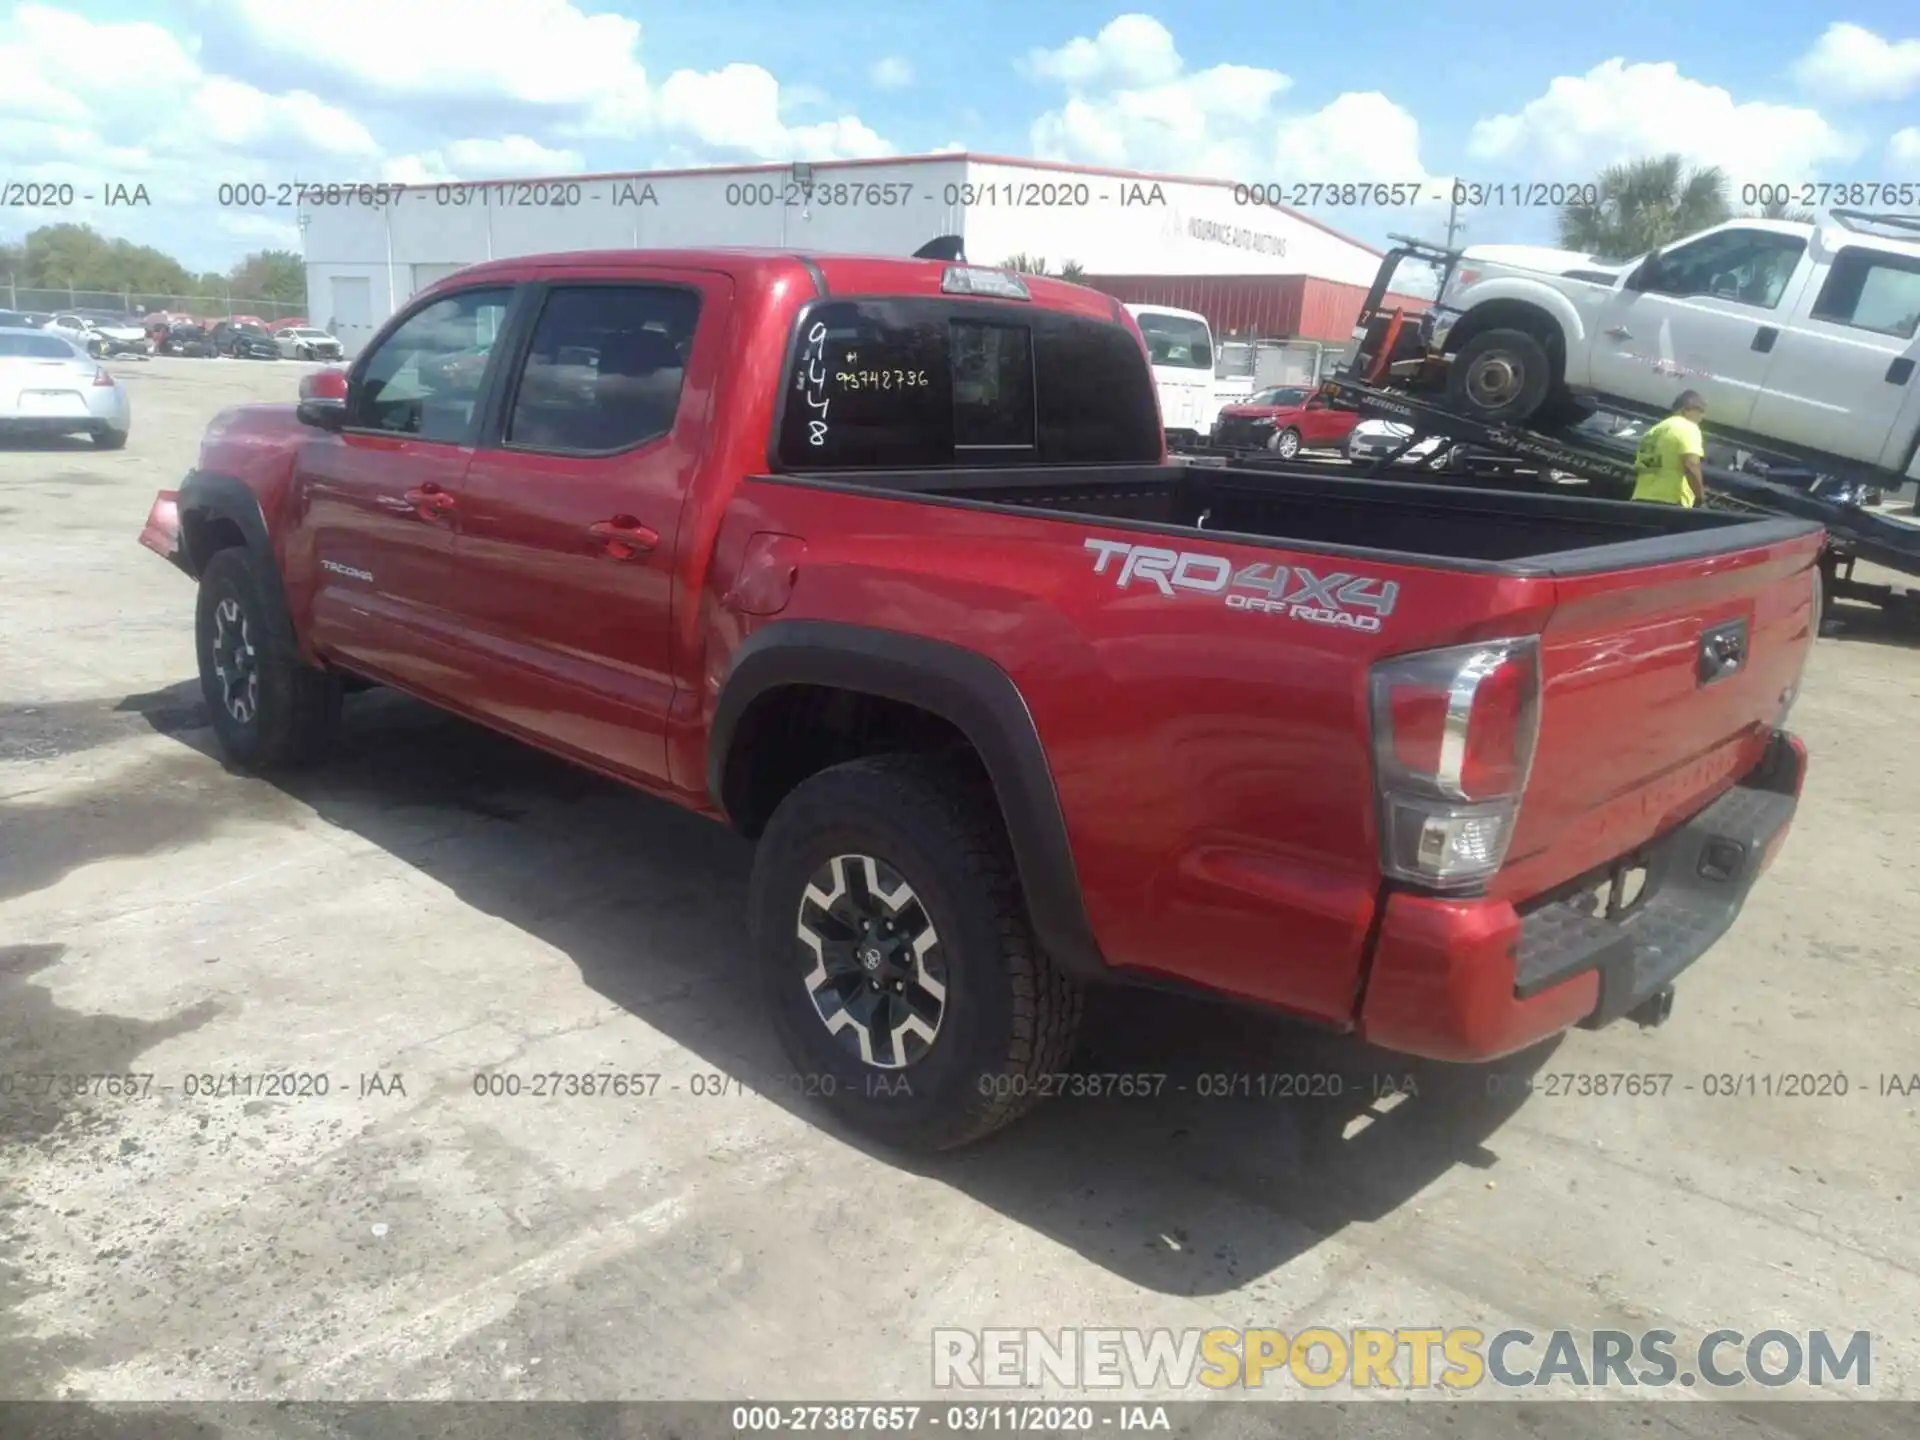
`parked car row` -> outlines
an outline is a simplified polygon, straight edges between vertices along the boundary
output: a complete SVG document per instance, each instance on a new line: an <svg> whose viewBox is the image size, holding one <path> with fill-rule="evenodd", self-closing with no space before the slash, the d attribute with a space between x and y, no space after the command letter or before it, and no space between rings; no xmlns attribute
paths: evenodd
<svg viewBox="0 0 1920 1440"><path fill-rule="evenodd" d="M55 313L0 310L0 329L42 329L57 333L95 358L145 357L153 354L187 356L328 361L342 358L341 342L327 332L311 326L303 319L267 322L255 316L239 315L216 321L170 312L135 315L102 310L84 309Z"/></svg>

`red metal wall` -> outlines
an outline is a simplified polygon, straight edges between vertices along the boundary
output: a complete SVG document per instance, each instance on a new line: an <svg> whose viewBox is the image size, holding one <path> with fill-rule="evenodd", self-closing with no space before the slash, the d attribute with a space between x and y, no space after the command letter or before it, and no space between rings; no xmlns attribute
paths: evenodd
<svg viewBox="0 0 1920 1440"><path fill-rule="evenodd" d="M1215 276L1158 276L1087 276L1082 283L1130 304L1152 304L1205 314L1217 338L1301 339L1348 342L1365 298L1365 288L1303 275ZM1412 312L1424 312L1431 300L1391 294L1388 301Z"/></svg>

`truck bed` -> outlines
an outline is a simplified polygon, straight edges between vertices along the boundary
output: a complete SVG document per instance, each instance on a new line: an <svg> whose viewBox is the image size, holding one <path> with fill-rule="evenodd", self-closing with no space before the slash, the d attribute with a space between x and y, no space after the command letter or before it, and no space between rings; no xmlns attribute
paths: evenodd
<svg viewBox="0 0 1920 1440"><path fill-rule="evenodd" d="M1237 539L1516 576L1573 576L1727 553L1815 533L1821 526L1806 520L1757 518L1708 510L1604 501L1542 493L1365 479L1269 469L1142 465L820 473L769 478L869 493L910 495L923 501L1116 521L1133 528L1179 533L1203 531Z"/></svg>

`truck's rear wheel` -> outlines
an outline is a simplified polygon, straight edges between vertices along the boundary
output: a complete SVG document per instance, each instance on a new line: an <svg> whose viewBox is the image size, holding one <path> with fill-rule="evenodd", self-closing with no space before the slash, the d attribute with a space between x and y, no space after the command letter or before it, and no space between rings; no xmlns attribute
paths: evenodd
<svg viewBox="0 0 1920 1440"><path fill-rule="evenodd" d="M1496 329L1483 332L1468 341L1450 363L1447 378L1448 401L1457 410L1485 422L1523 422L1541 408L1553 386L1552 366L1546 349L1538 339L1522 330Z"/></svg>
<svg viewBox="0 0 1920 1440"><path fill-rule="evenodd" d="M914 1149L952 1149L1008 1124L1038 1100L1045 1076L1062 1070L1069 1058L1080 1013L1081 993L1038 951L990 788L955 763L920 755L886 755L836 765L804 781L778 806L759 844L749 901L755 949L776 1029L796 1070L793 1090L821 1098L855 1128L887 1144Z"/></svg>
<svg viewBox="0 0 1920 1440"><path fill-rule="evenodd" d="M268 563L243 546L217 550L201 574L196 615L196 643L202 691L223 751L238 765L263 772L299 766L320 759L331 746L341 716L342 688L337 677L307 665L300 658L291 622Z"/></svg>

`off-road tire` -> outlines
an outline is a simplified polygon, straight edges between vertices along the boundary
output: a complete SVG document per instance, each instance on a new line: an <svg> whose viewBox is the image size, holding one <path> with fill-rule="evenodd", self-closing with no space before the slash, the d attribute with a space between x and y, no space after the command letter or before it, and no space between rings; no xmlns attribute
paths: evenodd
<svg viewBox="0 0 1920 1440"><path fill-rule="evenodd" d="M241 545L217 550L201 574L196 612L196 649L203 696L223 752L238 767L263 773L294 769L324 758L340 728L343 690L337 676L305 664L299 654L293 628L272 562ZM230 599L244 618L258 676L257 701L248 719L238 718L228 706L226 688L215 668L216 612Z"/></svg>
<svg viewBox="0 0 1920 1440"><path fill-rule="evenodd" d="M777 808L758 844L749 903L755 955L774 1026L795 1069L792 1091L819 1098L858 1131L895 1148L926 1151L958 1148L1008 1124L1037 1103L1048 1076L1065 1071L1081 1015L1082 992L1039 951L991 786L970 765L945 757L895 753L852 761L821 771L795 788ZM797 932L804 894L816 873L838 856L868 856L890 867L910 884L937 932L946 975L946 999L936 1037L923 1055L898 1070L871 1066L830 1033L804 983L807 966Z"/></svg>
<svg viewBox="0 0 1920 1440"><path fill-rule="evenodd" d="M1548 353L1540 340L1523 330L1492 329L1473 336L1450 362L1447 375L1447 397L1451 408L1485 423L1523 423L1539 412L1556 383ZM1498 403L1487 403L1476 387L1475 371L1495 355L1506 355L1518 370L1518 384L1512 396Z"/></svg>

